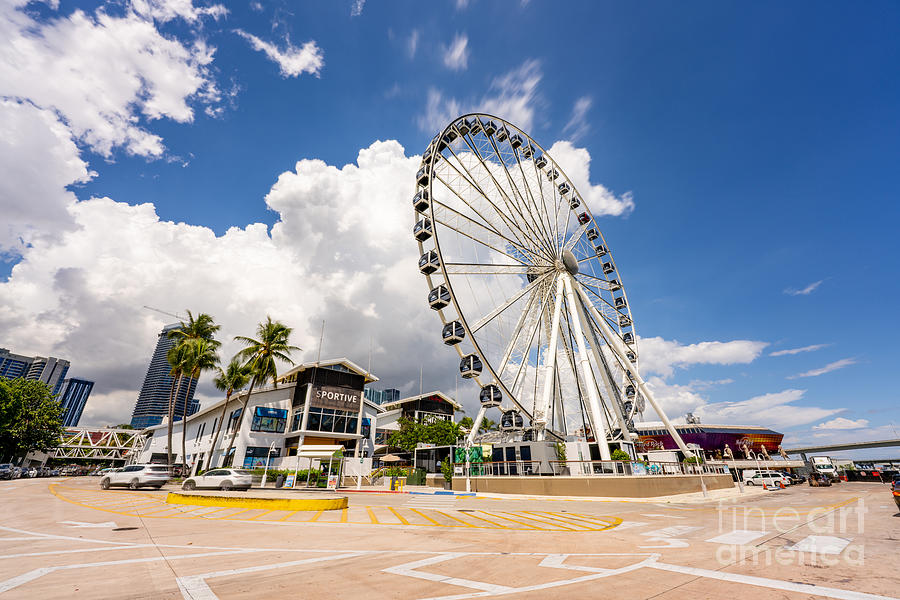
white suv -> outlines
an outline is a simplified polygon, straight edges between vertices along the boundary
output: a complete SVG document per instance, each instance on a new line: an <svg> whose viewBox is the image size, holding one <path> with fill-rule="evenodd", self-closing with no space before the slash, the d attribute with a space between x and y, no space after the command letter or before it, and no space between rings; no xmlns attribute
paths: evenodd
<svg viewBox="0 0 900 600"><path fill-rule="evenodd" d="M765 485L769 487L778 487L782 484L786 487L791 485L790 479L782 474L769 471L765 471L761 472L758 472L746 480L744 484L751 485L756 485L761 486Z"/></svg>
<svg viewBox="0 0 900 600"><path fill-rule="evenodd" d="M218 489L226 491L234 489L247 491L252 486L252 472L248 470L227 468L225 469L216 469L208 471L201 476L196 476L186 479L182 485L182 489L190 491L196 489Z"/></svg>
<svg viewBox="0 0 900 600"><path fill-rule="evenodd" d="M148 464L146 465L132 465L104 474L100 482L101 489L108 489L113 486L126 486L130 489L134 490L144 487L154 487L159 489L171 478L166 465Z"/></svg>

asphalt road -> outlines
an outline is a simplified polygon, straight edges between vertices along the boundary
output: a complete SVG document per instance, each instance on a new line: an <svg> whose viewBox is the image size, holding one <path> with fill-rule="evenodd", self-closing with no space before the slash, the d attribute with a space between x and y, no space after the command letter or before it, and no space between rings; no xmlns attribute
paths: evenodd
<svg viewBox="0 0 900 600"><path fill-rule="evenodd" d="M829 488L798 487L721 502L608 501L369 494L349 493L350 505L346 510L302 512L167 505L164 491L99 490L96 478L0 481L0 598L269 598L282 595L305 598L625 598L886 598L900 596L900 517L886 485L845 483Z"/></svg>

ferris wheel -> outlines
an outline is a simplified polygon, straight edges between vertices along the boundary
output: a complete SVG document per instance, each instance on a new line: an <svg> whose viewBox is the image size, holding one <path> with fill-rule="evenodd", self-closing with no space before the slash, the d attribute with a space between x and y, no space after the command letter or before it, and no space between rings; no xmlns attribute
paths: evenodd
<svg viewBox="0 0 900 600"><path fill-rule="evenodd" d="M460 377L474 380L480 387L481 408L470 436L470 443L487 408L503 406L501 429L522 430L523 439L560 439L573 432L598 442L602 459L610 459L608 442L634 442L634 417L643 412L645 399L649 401L683 451L688 451L638 373L639 360L635 327L619 270L587 203L556 161L526 133L505 120L486 114L467 114L452 122L432 140L423 154L412 201L415 214L413 233L419 248L419 268L428 283L428 304L442 319L442 342L456 349L460 357Z"/></svg>

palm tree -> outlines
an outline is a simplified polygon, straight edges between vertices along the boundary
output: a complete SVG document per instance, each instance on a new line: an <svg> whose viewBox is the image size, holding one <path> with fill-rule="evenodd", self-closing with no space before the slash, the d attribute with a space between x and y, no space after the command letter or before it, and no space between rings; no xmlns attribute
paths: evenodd
<svg viewBox="0 0 900 600"><path fill-rule="evenodd" d="M187 352L187 348L181 345L173 345L167 352L167 361L171 368L169 374L172 380L170 387L168 406L167 447L167 462L169 470L171 471L173 462L172 459L172 443L173 425L175 409L175 398L177 398L176 387L180 394L181 381L183 376L186 357Z"/></svg>
<svg viewBox="0 0 900 600"><path fill-rule="evenodd" d="M245 348L240 351L237 356L245 361L251 375L251 380L248 392L243 402L239 419L246 418L246 410L254 387L269 380L277 387L277 370L276 359L293 365L294 363L289 354L293 351L301 349L289 344L289 337L293 330L278 321L272 321L271 317L267 315L267 320L257 326L257 339L237 335L234 339L244 344ZM240 427L236 426L232 434L227 451L223 456L223 466L233 449L235 437Z"/></svg>
<svg viewBox="0 0 900 600"><path fill-rule="evenodd" d="M219 356L216 351L219 342L212 340L202 338L198 339L188 339L183 343L187 347L186 358L184 367L188 377L188 381L199 379L202 372L216 368L219 362ZM185 398L182 415L182 463L186 462L186 436L187 426L186 422L187 412L187 398Z"/></svg>
<svg viewBox="0 0 900 600"><path fill-rule="evenodd" d="M225 371L218 369L218 374L214 380L216 388L226 393L226 398L223 404L221 413L206 463L206 470L210 469L213 463L213 458L227 410L228 404L233 393L241 390L250 382L250 373L248 367L240 362L236 356L230 362Z"/></svg>
<svg viewBox="0 0 900 600"><path fill-rule="evenodd" d="M215 324L213 317L205 313L199 313L195 319L190 310L186 310L189 320L180 322L179 327L169 331L167 335L171 340L175 338L176 342L169 351L167 357L173 368L170 374L173 378L173 383L170 389L168 412L168 434L167 445L168 467L172 469L172 436L174 420L175 405L180 394L182 381L185 373L184 365L189 353L186 343L192 340L204 339L210 342L215 350L222 344L213 338L220 326ZM186 412L187 396L186 392L184 412ZM185 426L183 422L183 439L185 435ZM192 380L188 379L188 391ZM182 453L182 465L185 461L185 457ZM177 385L174 381L177 376Z"/></svg>
<svg viewBox="0 0 900 600"><path fill-rule="evenodd" d="M498 428L498 424L494 421L488 418L484 417L481 422L479 428L479 432L484 432L496 430Z"/></svg>

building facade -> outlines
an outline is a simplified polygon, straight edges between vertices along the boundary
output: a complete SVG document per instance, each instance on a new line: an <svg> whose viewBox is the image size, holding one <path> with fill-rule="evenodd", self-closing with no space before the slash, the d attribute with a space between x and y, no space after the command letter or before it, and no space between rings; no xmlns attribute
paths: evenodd
<svg viewBox="0 0 900 600"><path fill-rule="evenodd" d="M766 428L753 426L713 425L696 423L675 425L675 428L686 444L695 444L712 458L722 458L726 445L737 459L741 457L743 446L757 454L764 447L770 456L776 455L784 435ZM643 424L639 423L634 425L639 439L636 445L638 452L644 452L662 450L678 450L677 445L668 432L661 424Z"/></svg>
<svg viewBox="0 0 900 600"><path fill-rule="evenodd" d="M366 399L375 404L382 405L398 401L401 397L399 389L389 388L382 390L377 390L370 388L366 388L364 392Z"/></svg>
<svg viewBox="0 0 900 600"><path fill-rule="evenodd" d="M180 442L182 427L187 427L187 443L184 461L193 471L215 467L258 468L268 463L271 468L296 468L298 448L343 446L345 456L370 457L374 451L375 424L380 408L363 397L364 385L378 380L346 358L299 365L281 376L277 385L254 389L245 409L246 391L233 394L228 403L223 399L174 424L173 449L174 463L182 462ZM146 429L147 441L138 457L138 462L166 462L167 426L163 423ZM217 442L212 444L221 420L221 429ZM234 441L231 451L228 450L233 435Z"/></svg>
<svg viewBox="0 0 900 600"><path fill-rule="evenodd" d="M59 400L63 409L63 424L67 427L72 427L77 426L86 403L94 385L94 382L78 378L70 378L65 380Z"/></svg>
<svg viewBox="0 0 900 600"><path fill-rule="evenodd" d="M442 420L453 421L455 412L463 407L448 396L438 391L434 391L386 403L381 405L382 412L379 417L376 435L376 444L387 444L389 436L392 432L400 429L400 419L407 419L422 424L427 424L436 420Z"/></svg>
<svg viewBox="0 0 900 600"><path fill-rule="evenodd" d="M48 385L54 395L59 394L62 387L70 366L70 361L52 357L28 356L15 354L4 348L0 348L0 376L12 379L12 378L23 377L27 379L40 381Z"/></svg>
<svg viewBox="0 0 900 600"><path fill-rule="evenodd" d="M149 367L133 411L131 425L137 429L142 429L160 424L168 413L169 394L171 393L173 378L169 375L171 368L167 360L167 353L176 341L169 337L169 332L180 327L180 324L171 324L163 328L158 337L157 344L151 359ZM175 421L180 420L183 414L192 415L199 409L199 402L193 400L197 379L184 377L175 401Z"/></svg>

